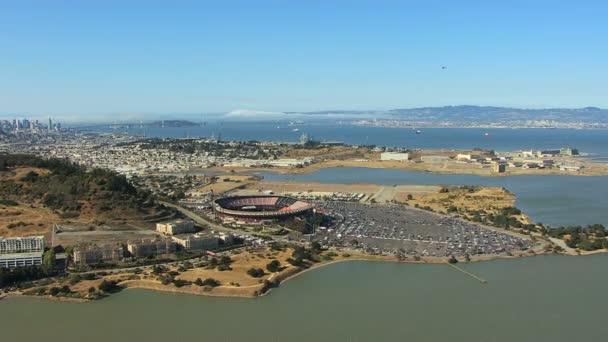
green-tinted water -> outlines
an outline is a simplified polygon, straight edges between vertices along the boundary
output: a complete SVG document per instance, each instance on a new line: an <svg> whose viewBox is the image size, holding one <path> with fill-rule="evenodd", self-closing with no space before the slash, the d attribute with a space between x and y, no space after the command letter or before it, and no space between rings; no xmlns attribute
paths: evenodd
<svg viewBox="0 0 608 342"><path fill-rule="evenodd" d="M89 304L67 303L25 298L0 301L0 329L3 341L187 341L468 341L581 341L604 340L608 335L605 312L608 305L606 294L608 254L584 257L551 256L459 265L489 281L485 285L445 265L421 265L369 262L355 262L341 263L307 273L283 286L266 297L253 300L197 297L128 289L105 300Z"/></svg>

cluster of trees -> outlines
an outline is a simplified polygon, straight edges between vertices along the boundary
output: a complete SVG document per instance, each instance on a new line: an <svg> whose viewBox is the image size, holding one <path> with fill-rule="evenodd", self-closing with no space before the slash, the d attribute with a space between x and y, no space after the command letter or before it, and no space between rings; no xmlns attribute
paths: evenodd
<svg viewBox="0 0 608 342"><path fill-rule="evenodd" d="M216 287L221 285L220 281L217 280L212 278L207 278L204 280L200 279L202 278L197 278L194 284L198 286L203 286Z"/></svg>
<svg viewBox="0 0 608 342"><path fill-rule="evenodd" d="M95 169L89 170L65 160L57 159L44 159L29 155L6 154L8 155L0 155L0 168L21 167L33 167L47 169L50 173L42 175L32 171L21 178L22 183L6 180L0 181L0 195L30 201L41 201L46 207L66 213L71 213L77 216L82 206L82 201L89 201L98 212L104 212L119 208L124 208L141 211L157 206L149 192L139 191L122 176L112 171L101 169Z"/></svg>
<svg viewBox="0 0 608 342"><path fill-rule="evenodd" d="M301 246L296 246L293 252L291 257L287 259L288 263L294 266L306 266L306 261L315 262L318 260L316 253L312 253L314 252Z"/></svg>
<svg viewBox="0 0 608 342"><path fill-rule="evenodd" d="M272 260L271 262L266 265L266 269L270 272L272 273L277 272L281 269L281 265L279 261L277 260Z"/></svg>
<svg viewBox="0 0 608 342"><path fill-rule="evenodd" d="M223 256L218 259L214 257L213 257L208 261L207 268L212 269L217 267L218 272L219 271L226 271L231 270L230 264L234 261L228 256Z"/></svg>
<svg viewBox="0 0 608 342"><path fill-rule="evenodd" d="M55 265L55 251L51 249L46 251L43 255L42 265L38 266L27 266L11 268L0 268L0 288L10 286L16 285L20 283L36 280L52 276L56 274Z"/></svg>
<svg viewBox="0 0 608 342"><path fill-rule="evenodd" d="M248 275L255 278L259 278L265 275L265 273L263 269L259 268L250 268L247 272Z"/></svg>
<svg viewBox="0 0 608 342"><path fill-rule="evenodd" d="M190 154L197 152L206 152L214 156L222 156L227 155L234 158L244 154L250 158L259 159L267 159L271 157L275 158L279 155L279 151L272 151L266 152L254 141L242 142L236 147L228 143L206 141L202 141L195 139L146 139L128 144L137 144L143 149L167 149L173 152L178 152Z"/></svg>
<svg viewBox="0 0 608 342"><path fill-rule="evenodd" d="M600 224L593 224L585 227L581 226L571 226L548 229L544 232L550 236L556 238L564 239L567 246L573 248L589 251L608 248L608 239L606 239L608 233L605 227Z"/></svg>
<svg viewBox="0 0 608 342"><path fill-rule="evenodd" d="M120 291L123 287L119 286L117 282L112 280L103 280L98 287L100 291L107 293L111 293Z"/></svg>
<svg viewBox="0 0 608 342"><path fill-rule="evenodd" d="M24 282L40 279L48 276L46 272L43 271L42 267L38 266L28 266L24 267L18 267L9 269L5 268L0 268L0 288L17 284Z"/></svg>

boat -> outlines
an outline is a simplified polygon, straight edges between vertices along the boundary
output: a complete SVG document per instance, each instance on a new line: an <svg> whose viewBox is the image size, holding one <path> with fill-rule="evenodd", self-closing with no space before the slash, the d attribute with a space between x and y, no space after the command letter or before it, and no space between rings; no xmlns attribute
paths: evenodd
<svg viewBox="0 0 608 342"><path fill-rule="evenodd" d="M294 128L293 131L295 132L299 132L299 129L298 128Z"/></svg>
<svg viewBox="0 0 608 342"><path fill-rule="evenodd" d="M491 135L487 132L485 133L484 134L485 137L489 137Z"/></svg>
<svg viewBox="0 0 608 342"><path fill-rule="evenodd" d="M423 133L419 130L416 130L415 133L416 134L420 134Z"/></svg>

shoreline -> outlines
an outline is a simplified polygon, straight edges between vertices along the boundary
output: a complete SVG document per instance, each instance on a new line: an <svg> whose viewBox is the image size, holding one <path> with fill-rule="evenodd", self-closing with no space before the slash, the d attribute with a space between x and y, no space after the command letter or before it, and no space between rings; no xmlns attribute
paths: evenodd
<svg viewBox="0 0 608 342"><path fill-rule="evenodd" d="M193 168L184 173L197 172L222 172L228 174L232 173L241 174L265 172L286 175L292 175L309 174L323 169L355 167L374 169L391 169L442 175L471 175L483 177L535 176L583 176L587 177L602 176L608 176L608 167L601 163L597 163L591 162L592 166L603 168L603 170L590 170L574 172L562 171L557 169L553 170L522 169L514 171L508 171L504 173L496 173L489 169L460 169L452 170L444 168L438 169L420 167L421 164L400 162L372 161L364 161L345 160L343 161L333 161L316 163L300 168L278 167L228 167L222 166L207 168Z"/></svg>
<svg viewBox="0 0 608 342"><path fill-rule="evenodd" d="M257 295L253 294L238 294L214 293L213 289L209 291L205 291L201 288L186 288L168 287L163 285L157 286L147 286L140 284L132 285L128 282L137 282L135 281L125 281L126 285L121 291L132 289L140 289L159 292L208 297L227 298L255 299L267 296L274 290L291 281L309 272L333 265L345 262L382 262L404 264L416 264L439 265L449 264L445 258L423 258L417 261L411 258L398 260L391 256L365 255L357 255L352 257L343 257L339 259L315 264L307 268L303 268L295 273L289 274L284 278L279 280L278 286L269 287L266 291ZM598 250L588 253L575 254L565 253L537 252L532 254L528 253L523 253L515 255L491 255L475 256L471 257L470 261L461 261L457 264L464 264L486 262L499 260L520 259L524 259L532 257L551 256L582 257L608 253L608 250ZM76 298L28 295L21 293L8 293L0 295L0 303L4 300L9 300L15 298L34 298L45 300L79 303L89 303L104 299L105 297L97 299ZM255 288L257 290L264 288L263 282L262 284L238 288L237 289ZM282 271L271 275L269 281L281 276ZM283 271L293 270L293 268L289 268Z"/></svg>

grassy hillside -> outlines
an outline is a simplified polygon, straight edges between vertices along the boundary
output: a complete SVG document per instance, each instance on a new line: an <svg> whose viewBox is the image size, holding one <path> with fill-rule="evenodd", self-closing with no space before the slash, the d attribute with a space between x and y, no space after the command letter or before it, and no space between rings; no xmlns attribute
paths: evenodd
<svg viewBox="0 0 608 342"><path fill-rule="evenodd" d="M151 194L144 191L140 191L128 182L126 178L111 171L100 169L93 169L89 170L64 160L54 159L47 160L28 155L0 155L0 199L11 205L13 201L26 205L30 208L40 207L41 211L51 212L61 219L71 219L83 222L112 220L117 221L145 221L169 215L170 210L157 204Z"/></svg>

